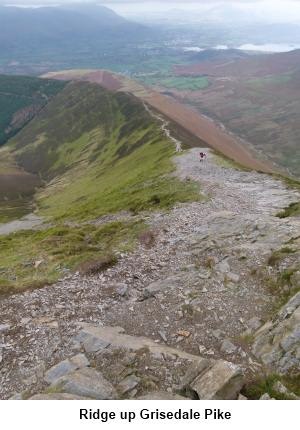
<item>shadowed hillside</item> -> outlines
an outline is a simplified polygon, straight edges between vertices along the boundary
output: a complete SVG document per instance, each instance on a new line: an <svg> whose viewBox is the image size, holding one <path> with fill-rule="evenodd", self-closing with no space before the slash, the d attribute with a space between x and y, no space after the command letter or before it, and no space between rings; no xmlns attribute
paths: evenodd
<svg viewBox="0 0 300 430"><path fill-rule="evenodd" d="M4 143L25 125L29 121L34 117L34 115L44 107L48 101L64 87L65 83L52 80L47 80L31 77L20 76L16 77L12 76L0 75L0 146Z"/></svg>

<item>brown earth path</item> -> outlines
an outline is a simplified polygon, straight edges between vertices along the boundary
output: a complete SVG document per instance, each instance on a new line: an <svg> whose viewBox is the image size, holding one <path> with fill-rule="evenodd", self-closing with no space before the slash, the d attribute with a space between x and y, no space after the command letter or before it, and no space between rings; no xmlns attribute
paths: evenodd
<svg viewBox="0 0 300 430"><path fill-rule="evenodd" d="M261 160L258 154L248 148L235 136L222 128L210 119L202 115L191 108L182 104L170 97L159 93L143 86L140 84L121 75L106 71L84 70L78 71L73 70L69 71L53 72L43 75L43 77L66 80L83 80L99 84L110 90L124 91L132 94L145 102L171 120L178 124L185 129L198 138L208 146L218 151L238 163L250 169L270 173L274 172L276 169L272 164Z"/></svg>

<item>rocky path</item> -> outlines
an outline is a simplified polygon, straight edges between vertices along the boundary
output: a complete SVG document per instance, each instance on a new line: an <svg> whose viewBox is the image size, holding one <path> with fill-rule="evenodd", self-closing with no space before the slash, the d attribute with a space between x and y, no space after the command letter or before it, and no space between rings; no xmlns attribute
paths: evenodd
<svg viewBox="0 0 300 430"><path fill-rule="evenodd" d="M299 193L287 189L283 183L267 175L221 167L215 161L215 156L207 149L208 160L200 164L197 155L201 149L193 149L175 157L177 173L181 179L200 182L201 190L207 197L207 201L178 205L169 213L150 214L146 219L155 241L151 247L140 244L134 253L121 256L116 266L96 276L85 277L75 274L51 286L2 299L0 303L0 398L7 398L16 392L26 391L32 394L43 389L45 371L60 361L82 352L82 344L78 341L79 323L89 323L95 326L121 326L129 336L145 336L155 343L164 344L187 353L208 358L228 360L239 365L247 372L258 372L261 365L252 354L245 338L245 330L248 336L268 319L273 310L275 299L266 281L266 275L273 270L268 265L269 257L293 238L299 236L300 218L278 219L275 214L290 203L299 199ZM181 374L182 362L172 363L165 361L138 364L139 381L143 380L143 393L152 388L170 390L177 381L175 373ZM102 351L101 356L96 354L89 358L111 381L118 382L118 375L138 356L122 355L120 351L108 354ZM89 351L97 352L97 347ZM136 388L132 396L139 392Z"/></svg>

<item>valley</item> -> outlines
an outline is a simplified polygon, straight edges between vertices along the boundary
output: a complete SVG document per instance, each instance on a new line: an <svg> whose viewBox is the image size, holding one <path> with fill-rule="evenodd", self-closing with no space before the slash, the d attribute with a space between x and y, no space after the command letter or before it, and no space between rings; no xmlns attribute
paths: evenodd
<svg viewBox="0 0 300 430"><path fill-rule="evenodd" d="M203 142L238 163L246 167L259 170L266 172L271 172L276 171L276 167L269 163L266 159L260 160L260 155L252 149L250 145L246 145L239 141L238 137L233 135L208 118L182 103L180 103L167 95L160 93L135 81L118 74L107 72L89 70L77 72L73 71L51 72L43 76L46 78L65 80L85 81L97 83L107 88L129 93L145 102L168 118L184 130L191 136L196 137L196 140ZM118 85L114 84L118 81Z"/></svg>
<svg viewBox="0 0 300 430"><path fill-rule="evenodd" d="M174 78L195 81L204 78L207 82L207 86L201 89L194 87L177 87L174 83L172 89L158 73L156 81L152 81L155 85L156 90L161 92L168 91L168 95L180 103L190 106L201 114L209 117L243 140L245 147L253 146L258 153L266 155L270 160L289 174L299 178L300 155L299 150L299 123L298 118L300 113L299 98L299 82L300 70L299 66L300 50L286 53L242 56L234 50L229 50L219 54L206 52L197 54L198 58L193 65L175 66L173 70Z"/></svg>
<svg viewBox="0 0 300 430"><path fill-rule="evenodd" d="M299 146L300 84L300 6L292 17L284 9L275 17L280 0L263 16L264 2L176 2L139 2L119 4L111 0L108 5L73 3L39 5L35 7L0 6L0 400L300 400L300 157Z"/></svg>
<svg viewBox="0 0 300 430"><path fill-rule="evenodd" d="M12 179L13 170L7 180L14 193L10 197L3 174L2 182L6 194L2 194L1 216L3 221L13 220L23 214L12 210L15 200L25 205L25 209L44 220L45 228L37 222L38 231L31 231L27 216L22 222L1 226L0 230L11 232L11 227L15 228L15 234L1 237L0 257L3 265L0 278L0 292L5 293L34 286L41 286L56 280L67 272L76 269L82 263L101 264L101 259L113 263L116 251L130 249L144 228L142 220L123 223L113 217L119 211L134 215L144 211L171 208L174 203L200 199L197 184L178 181L172 174L174 167L170 159L176 149L156 122L139 101L123 93L112 93L95 84L82 82L68 84L37 116L0 150L1 160L12 168L15 163L15 183ZM105 227L98 221L112 213L112 223ZM22 229L29 225L29 231L19 231L18 224ZM43 261L37 271L36 261ZM74 125L74 118L78 119Z"/></svg>

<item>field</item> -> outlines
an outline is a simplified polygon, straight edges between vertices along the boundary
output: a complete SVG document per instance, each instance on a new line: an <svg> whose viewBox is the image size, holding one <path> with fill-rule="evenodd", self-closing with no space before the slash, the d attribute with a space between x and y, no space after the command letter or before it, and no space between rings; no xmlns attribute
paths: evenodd
<svg viewBox="0 0 300 430"><path fill-rule="evenodd" d="M165 88L170 89L175 89L179 91L195 91L204 89L209 86L209 82L207 77L203 76L195 77L189 76L185 76L163 75L160 74L152 76L147 76L140 80L145 84L151 86L156 86Z"/></svg>

